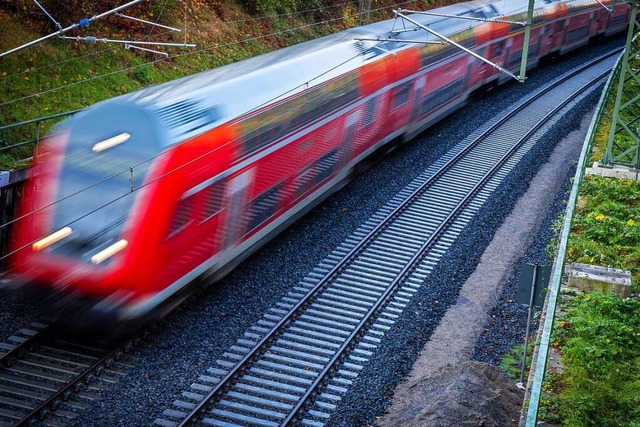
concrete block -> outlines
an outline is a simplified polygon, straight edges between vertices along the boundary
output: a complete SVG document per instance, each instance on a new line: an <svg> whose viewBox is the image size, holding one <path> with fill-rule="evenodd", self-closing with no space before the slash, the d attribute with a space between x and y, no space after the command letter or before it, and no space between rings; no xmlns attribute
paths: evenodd
<svg viewBox="0 0 640 427"><path fill-rule="evenodd" d="M621 179L628 179L638 181L639 179L640 171L626 167L628 166L615 165L612 167L608 167L600 166L598 162L594 162L592 167L587 167L585 172L586 174L597 175L607 177L611 177Z"/></svg>
<svg viewBox="0 0 640 427"><path fill-rule="evenodd" d="M631 292L631 272L624 270L578 263L572 263L569 271L568 280L568 286L585 291L593 291L595 290L612 292L623 298L629 297Z"/></svg>

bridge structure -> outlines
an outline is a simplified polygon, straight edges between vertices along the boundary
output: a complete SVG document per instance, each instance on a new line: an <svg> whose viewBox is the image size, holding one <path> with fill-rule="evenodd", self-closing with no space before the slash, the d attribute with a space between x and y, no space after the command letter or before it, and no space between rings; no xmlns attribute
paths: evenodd
<svg viewBox="0 0 640 427"><path fill-rule="evenodd" d="M609 167L616 165L622 165L636 170L640 169L640 90L637 89L640 85L640 24L637 20L638 5L640 0L629 0L632 8L625 49L620 64L615 101L611 117L611 123L606 148L600 166Z"/></svg>

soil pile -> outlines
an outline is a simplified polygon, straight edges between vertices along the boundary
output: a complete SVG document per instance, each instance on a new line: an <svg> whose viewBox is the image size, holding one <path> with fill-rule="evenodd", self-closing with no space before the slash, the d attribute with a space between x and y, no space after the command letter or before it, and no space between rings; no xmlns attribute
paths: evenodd
<svg viewBox="0 0 640 427"><path fill-rule="evenodd" d="M475 361L466 361L458 365L448 365L443 369L429 377L425 377L416 381L406 390L398 391L406 396L395 395L394 404L386 415L379 420L379 426L436 426L441 427L465 426L500 427L517 425L524 394L499 368Z"/></svg>

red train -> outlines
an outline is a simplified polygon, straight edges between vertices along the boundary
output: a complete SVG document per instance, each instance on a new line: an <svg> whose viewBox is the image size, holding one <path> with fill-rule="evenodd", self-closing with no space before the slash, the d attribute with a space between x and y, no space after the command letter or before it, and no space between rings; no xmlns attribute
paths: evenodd
<svg viewBox="0 0 640 427"><path fill-rule="evenodd" d="M13 268L26 282L71 297L79 314L122 321L160 315L180 300L197 277L218 278L293 220L320 201L348 177L355 165L384 144L409 138L464 104L472 92L504 82L509 77L451 45L403 43L407 39L435 40L425 32L393 32L394 19L346 31L99 103L69 119L39 150L35 167L39 170L29 182L20 213L33 213L17 223ZM530 44L529 66L535 66L542 57L564 53L600 36L625 30L629 17L629 5L618 2L612 14L595 0L573 0L565 2L541 1L535 11ZM524 35L523 26L419 15L410 17L514 72L520 65ZM436 9L442 14L525 21L527 0L469 2ZM358 39L395 38L398 42L362 42Z"/></svg>

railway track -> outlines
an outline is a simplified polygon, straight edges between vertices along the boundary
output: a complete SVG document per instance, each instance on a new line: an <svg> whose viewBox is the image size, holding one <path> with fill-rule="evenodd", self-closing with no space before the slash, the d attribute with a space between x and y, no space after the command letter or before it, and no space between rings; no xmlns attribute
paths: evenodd
<svg viewBox="0 0 640 427"><path fill-rule="evenodd" d="M81 341L71 340L62 337L54 327L40 323L33 323L9 338L7 343L0 343L0 426L14 426L31 425L37 419L41 425L54 426L68 425L78 416L77 412L86 408L99 397L99 393L118 381L132 365L131 359L125 355L131 343L122 344L98 343L87 344Z"/></svg>
<svg viewBox="0 0 640 427"><path fill-rule="evenodd" d="M608 73L614 61L616 51L588 63L552 83L518 105L463 147L448 155L412 183L338 248L253 327L176 401L155 421L155 425L176 426L199 424L222 426L255 425L272 426L295 424L322 427L346 391L423 282L463 229L509 173L570 101L596 84Z"/></svg>

